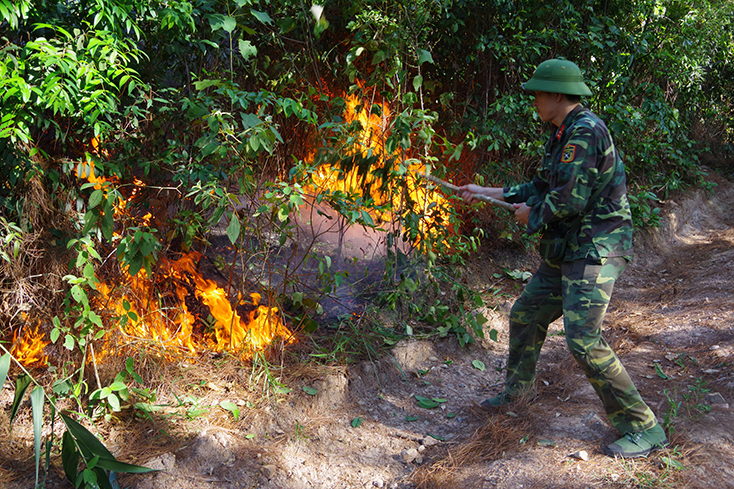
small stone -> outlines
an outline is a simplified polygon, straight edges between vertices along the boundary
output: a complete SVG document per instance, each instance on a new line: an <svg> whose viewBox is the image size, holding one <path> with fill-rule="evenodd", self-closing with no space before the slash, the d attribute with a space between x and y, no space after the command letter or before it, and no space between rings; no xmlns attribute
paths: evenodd
<svg viewBox="0 0 734 489"><path fill-rule="evenodd" d="M711 405L715 405L718 407L722 407L728 410L728 403L724 397L718 392L714 392L706 395L705 401Z"/></svg>
<svg viewBox="0 0 734 489"><path fill-rule="evenodd" d="M426 450L426 447L424 445L420 445L417 449L419 453L421 453Z"/></svg>
<svg viewBox="0 0 734 489"><path fill-rule="evenodd" d="M589 457L587 452L583 450L576 452L569 455L571 457L579 460L588 461Z"/></svg>
<svg viewBox="0 0 734 489"><path fill-rule="evenodd" d="M266 479L270 480L275 476L277 469L278 468L274 465L270 464L266 465L263 465L260 470L262 474Z"/></svg>
<svg viewBox="0 0 734 489"><path fill-rule="evenodd" d="M175 454L169 453L165 453L151 460L144 464L147 467L152 469L167 472L165 471L171 472L175 466L176 458Z"/></svg>
<svg viewBox="0 0 734 489"><path fill-rule="evenodd" d="M372 482L372 484L373 486L379 488L383 488L385 484L383 480L381 479L377 479Z"/></svg>
<svg viewBox="0 0 734 489"><path fill-rule="evenodd" d="M411 449L406 449L401 452L401 458L403 462L403 463L408 464L416 460L419 456L418 450L414 448L409 448Z"/></svg>
<svg viewBox="0 0 734 489"><path fill-rule="evenodd" d="M430 436L427 436L423 438L422 442L421 442L423 446L427 447L427 448L435 445L439 443L439 440Z"/></svg>
<svg viewBox="0 0 734 489"><path fill-rule="evenodd" d="M591 412L584 420L584 424L588 427L595 431L599 431L603 429L604 423L602 419L595 412Z"/></svg>

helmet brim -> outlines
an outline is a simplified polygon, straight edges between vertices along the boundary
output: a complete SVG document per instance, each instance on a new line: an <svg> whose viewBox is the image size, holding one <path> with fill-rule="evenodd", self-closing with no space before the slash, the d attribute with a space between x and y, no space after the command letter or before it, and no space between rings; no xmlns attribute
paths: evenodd
<svg viewBox="0 0 734 489"><path fill-rule="evenodd" d="M568 81L546 80L532 78L523 84L522 85L522 89L530 91L540 91L552 93L558 93L570 95L587 96L591 96L592 92L584 82L578 81Z"/></svg>

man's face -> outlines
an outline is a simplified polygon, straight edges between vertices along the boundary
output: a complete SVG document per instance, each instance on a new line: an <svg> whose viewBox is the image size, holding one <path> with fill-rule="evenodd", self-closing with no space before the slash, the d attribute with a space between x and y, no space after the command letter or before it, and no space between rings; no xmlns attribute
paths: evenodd
<svg viewBox="0 0 734 489"><path fill-rule="evenodd" d="M545 122L552 121L555 117L558 111L558 105L557 94L553 93L539 91L535 91L535 99L533 103L541 119Z"/></svg>

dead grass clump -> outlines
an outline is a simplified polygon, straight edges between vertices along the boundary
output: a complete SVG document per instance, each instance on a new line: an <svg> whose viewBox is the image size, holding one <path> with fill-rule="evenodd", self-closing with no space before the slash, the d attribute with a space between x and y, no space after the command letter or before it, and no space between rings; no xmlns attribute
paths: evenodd
<svg viewBox="0 0 734 489"><path fill-rule="evenodd" d="M49 325L51 317L59 310L64 291L62 277L68 273L68 266L71 256L69 252L56 246L50 229L58 229L65 231L64 227L71 227L72 221L54 208L51 197L39 177L34 177L24 184L22 212L14 219L0 220L0 237L5 258L0 258L0 323L4 325L0 331L0 337L8 341L23 324L39 322Z"/></svg>
<svg viewBox="0 0 734 489"><path fill-rule="evenodd" d="M418 489L446 489L459 486L466 487L466 481L459 481L457 478L463 468L494 461L513 453L517 453L526 449L530 445L527 441L529 436L532 432L532 425L528 417L523 415L524 406L517 404L512 407L518 417L502 414L488 415L485 411L475 410L474 414L483 419L484 423L482 427L475 431L472 436L452 448L448 448L441 459L420 468L411 476Z"/></svg>

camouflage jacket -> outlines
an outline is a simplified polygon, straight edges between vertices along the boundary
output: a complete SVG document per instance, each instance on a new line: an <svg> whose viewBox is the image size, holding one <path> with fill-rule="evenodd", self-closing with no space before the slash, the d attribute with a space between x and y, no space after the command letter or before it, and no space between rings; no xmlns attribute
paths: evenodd
<svg viewBox="0 0 734 489"><path fill-rule="evenodd" d="M529 234L540 232L569 237L563 260L568 261L590 257L632 256L632 238L633 228L630 209L626 191L626 177L624 167L604 122L588 109L578 106L566 116L561 126L554 131L545 146L545 155L535 177L531 182L503 189L506 202L517 203L525 202L531 208L527 230ZM596 201L588 202L594 196Z"/></svg>

